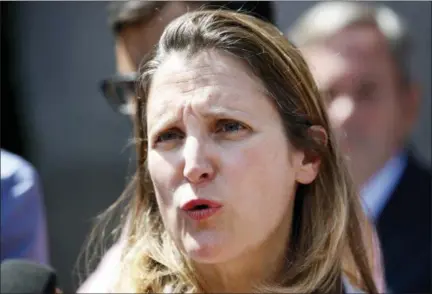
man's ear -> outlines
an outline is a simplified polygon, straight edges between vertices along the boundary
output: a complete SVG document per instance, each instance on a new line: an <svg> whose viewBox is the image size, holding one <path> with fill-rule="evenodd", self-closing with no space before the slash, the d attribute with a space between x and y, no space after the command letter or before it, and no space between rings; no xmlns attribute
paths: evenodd
<svg viewBox="0 0 432 294"><path fill-rule="evenodd" d="M404 113L405 121L404 125L406 133L409 134L417 122L419 116L419 112L421 104L421 93L422 95L421 86L417 83L412 83L408 86L402 105L402 110Z"/></svg>
<svg viewBox="0 0 432 294"><path fill-rule="evenodd" d="M302 152L302 156L297 164L297 168L296 179L298 183L305 184L309 184L314 181L318 174L321 161L320 157L316 150L305 150ZM308 131L311 138L318 146L320 145L324 148L328 142L328 135L326 131L322 126L315 125L310 127Z"/></svg>

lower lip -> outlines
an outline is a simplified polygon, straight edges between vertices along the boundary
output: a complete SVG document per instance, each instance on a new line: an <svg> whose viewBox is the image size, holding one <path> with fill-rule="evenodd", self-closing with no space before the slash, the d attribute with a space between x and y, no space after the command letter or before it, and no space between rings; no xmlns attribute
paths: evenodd
<svg viewBox="0 0 432 294"><path fill-rule="evenodd" d="M198 210L193 210L185 211L188 216L192 219L197 221L201 221L209 218L212 216L222 208L220 207L215 207L213 208L209 208Z"/></svg>

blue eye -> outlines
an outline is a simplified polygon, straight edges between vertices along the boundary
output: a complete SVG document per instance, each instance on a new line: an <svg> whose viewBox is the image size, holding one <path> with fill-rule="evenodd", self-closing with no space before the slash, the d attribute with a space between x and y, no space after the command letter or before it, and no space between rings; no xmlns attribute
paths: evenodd
<svg viewBox="0 0 432 294"><path fill-rule="evenodd" d="M217 132L221 132L230 133L238 132L246 128L240 123L235 121L226 120L222 120L218 122L217 127Z"/></svg>
<svg viewBox="0 0 432 294"><path fill-rule="evenodd" d="M169 141L181 139L185 136L178 130L170 130L165 132L164 132L159 135L156 140L156 143Z"/></svg>

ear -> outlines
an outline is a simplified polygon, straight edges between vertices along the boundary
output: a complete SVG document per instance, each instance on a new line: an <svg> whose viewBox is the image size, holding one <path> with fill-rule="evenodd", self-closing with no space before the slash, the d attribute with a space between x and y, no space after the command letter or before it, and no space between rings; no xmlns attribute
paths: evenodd
<svg viewBox="0 0 432 294"><path fill-rule="evenodd" d="M404 113L405 119L405 127L406 133L411 133L412 130L417 121L419 113L421 102L421 93L420 84L412 83L407 90L405 97L404 102L402 106L404 110L405 114Z"/></svg>
<svg viewBox="0 0 432 294"><path fill-rule="evenodd" d="M321 162L321 159L315 150L304 150L300 152L300 156L296 160L296 168L297 166L296 178L297 182L303 184L309 184L314 181L318 174ZM328 135L326 131L322 126L314 125L309 128L308 132L310 137L315 143L324 147L327 145L328 139Z"/></svg>

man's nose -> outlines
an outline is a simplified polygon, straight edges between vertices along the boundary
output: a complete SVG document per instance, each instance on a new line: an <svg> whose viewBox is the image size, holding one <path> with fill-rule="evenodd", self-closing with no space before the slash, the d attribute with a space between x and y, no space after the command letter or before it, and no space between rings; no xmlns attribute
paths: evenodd
<svg viewBox="0 0 432 294"><path fill-rule="evenodd" d="M212 180L215 174L215 168L209 155L208 156L209 143L199 139L195 137L188 137L186 140L183 151L184 162L183 175L189 182L196 184Z"/></svg>

